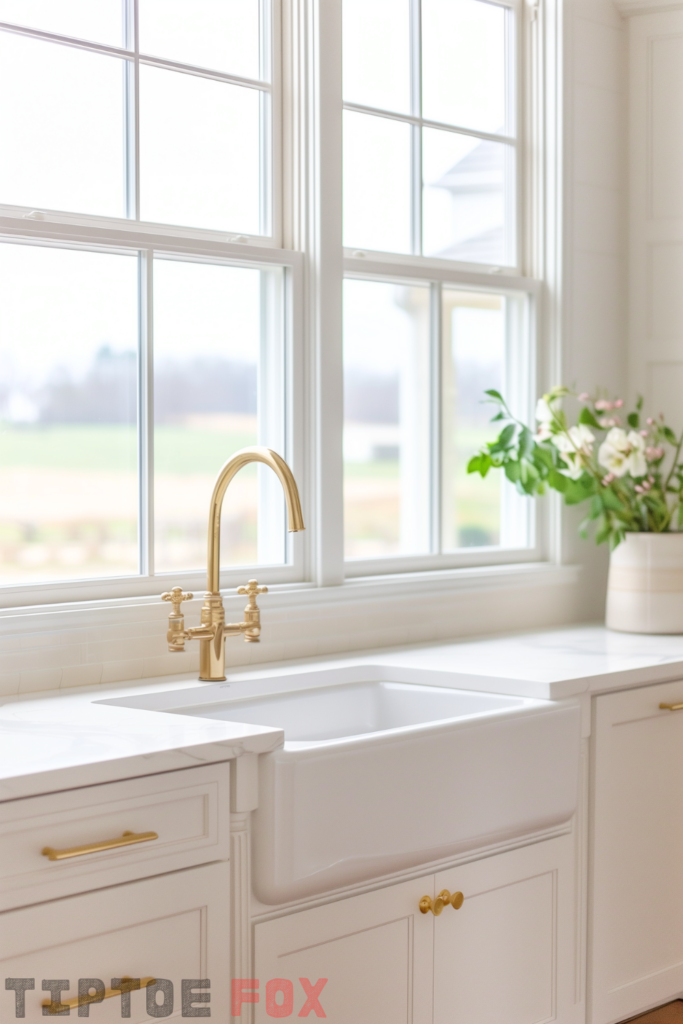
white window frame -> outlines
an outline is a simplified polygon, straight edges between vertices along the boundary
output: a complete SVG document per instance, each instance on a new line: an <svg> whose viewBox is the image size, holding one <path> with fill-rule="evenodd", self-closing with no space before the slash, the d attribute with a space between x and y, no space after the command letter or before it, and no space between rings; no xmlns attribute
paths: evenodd
<svg viewBox="0 0 683 1024"><path fill-rule="evenodd" d="M560 378L562 365L562 31L561 0L492 0L518 9L518 86L523 112L517 123L518 160L527 166L517 176L520 216L517 226L519 267L489 274L486 268L419 257L380 254L342 249L342 125L341 0L280 0L273 0L272 162L273 234L269 237L150 224L135 221L0 205L0 234L5 240L138 251L155 250L244 266L283 266L287 276L287 335L290 387L287 410L288 452L302 495L307 531L294 539L292 565L259 568L259 574L294 605L312 588L340 588L348 575L344 557L343 508L342 284L344 272L383 277L419 277L501 293L510 290L528 295L533 308L536 392ZM562 561L559 504L547 501L537 505L537 545L523 553L492 550L490 560L476 554L439 555L427 560L382 559L365 567L376 576L345 583L349 601L358 587L379 601L402 588L417 593L445 585L470 587L479 574L486 585L507 587L515 562L536 562L540 571ZM175 577L189 588L203 589L205 573L28 584L0 588L0 605L30 616L35 605L84 602L103 608L149 601ZM249 567L222 573L221 587L241 582ZM72 45L54 34L27 30L27 34ZM111 48L88 44L86 48L110 52ZM333 616L337 607L325 600Z"/></svg>
<svg viewBox="0 0 683 1024"><path fill-rule="evenodd" d="M521 0L482 0L487 3L514 12L516 24L514 35L514 80L516 107L511 119L515 126L515 136L495 135L430 121L419 116L420 36L421 0L411 0L412 44L411 48L412 114L402 114L342 101L343 109L412 124L412 195L413 253L421 248L422 173L419 159L421 148L419 139L422 126L442 129L482 139L503 142L514 148L516 156L515 211L514 221L516 261L510 266L491 266L430 257L344 248L343 276L373 280L418 280L441 284L460 285L466 289L525 297L529 308L527 350L529 361L522 385L528 396L522 415L531 416L540 381L539 336L542 284L538 278L524 276L530 265L530 220L526 209L533 168L525 166L523 155L527 150L528 128L532 106L526 85L528 64L530 11ZM344 576L348 579L386 574L432 571L538 561L547 556L549 548L549 518L546 510L529 501L528 516L534 542L524 547L497 546L472 552L466 549L425 555L400 555L378 558L354 558L344 560ZM438 399L433 410L432 439L433 454L432 519L437 521L431 532L440 537L441 502L440 498L439 445L440 412ZM432 330L440 331L440 318L437 313Z"/></svg>

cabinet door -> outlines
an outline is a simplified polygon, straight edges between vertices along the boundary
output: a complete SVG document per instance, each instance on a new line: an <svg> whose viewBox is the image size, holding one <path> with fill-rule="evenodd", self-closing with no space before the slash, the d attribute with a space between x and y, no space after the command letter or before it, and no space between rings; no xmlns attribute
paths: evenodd
<svg viewBox="0 0 683 1024"><path fill-rule="evenodd" d="M259 1001L255 1008L255 1020L261 1024L276 1014L267 1012L266 993L267 982L273 978L292 982L294 999L293 1016L301 1012L306 1000L300 978L306 979L314 985L322 978L328 979L319 996L321 1006L331 1024L432 1024L432 950L434 917L420 914L418 907L421 896L433 894L433 874L426 879L402 883L255 925L255 977L259 979ZM276 1002L284 1000L281 993Z"/></svg>
<svg viewBox="0 0 683 1024"><path fill-rule="evenodd" d="M681 995L683 987L683 711L660 710L659 703L683 703L683 682L675 682L597 697L593 740L594 744L591 951L593 1024L624 1019Z"/></svg>
<svg viewBox="0 0 683 1024"><path fill-rule="evenodd" d="M434 923L434 1024L539 1024L546 1021L571 1021L580 1011L576 989L574 928L573 837L568 835L436 874L435 890L461 891L466 899L458 911L448 905Z"/></svg>
<svg viewBox="0 0 683 1024"><path fill-rule="evenodd" d="M106 992L111 990L112 979L148 977L171 984L161 985L154 997L159 1007L151 1016L182 1017L182 980L210 980L211 1018L218 1022L229 1023L229 866L228 862L197 868L0 914L0 973L9 981L33 980L35 987L25 992L25 1020L34 1024L45 1020L42 1004L52 996L42 988L43 979L64 982L60 1000L62 1005L78 997L78 979L100 979ZM130 1006L117 994L98 1004L54 1015L89 1016L101 1024L112 1024L130 1013L131 1024L151 1020L147 1010L147 991L129 992ZM0 988L0 1020L9 1022L19 1016L14 989Z"/></svg>

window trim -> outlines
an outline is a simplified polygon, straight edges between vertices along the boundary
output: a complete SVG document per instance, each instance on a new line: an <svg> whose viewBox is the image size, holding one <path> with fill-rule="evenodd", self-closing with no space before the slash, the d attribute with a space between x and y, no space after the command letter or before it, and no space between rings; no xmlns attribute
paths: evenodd
<svg viewBox="0 0 683 1024"><path fill-rule="evenodd" d="M526 199L534 172L531 164L525 166L524 156L533 108L531 91L526 85L532 48L528 33L532 20L526 5L520 0L480 0L493 6L504 8L515 14L514 50L515 58L513 79L515 92L514 136L492 134L431 121L415 114L417 97L413 94L411 114L403 114L343 101L341 108L409 123L417 130L427 126L509 144L515 149L515 237L516 267L468 263L415 254L393 253L344 247L343 277L371 280L415 280L460 286L464 288L497 294L522 295L527 297L529 307L528 326L528 385L533 399L541 379L542 351L541 338L543 282L540 278L525 276L531 245ZM520 548L499 547L430 554L344 559L345 578L354 579L382 574L446 570L462 567L503 565L537 561L549 555L550 532L548 510L530 505L529 517L534 533L533 544ZM419 47L421 0L411 0L412 49ZM412 204L422 203L421 167L418 182L413 181ZM421 56L413 53L411 75L419 74ZM433 461L439 461L439 439L433 442ZM440 518L440 510L433 510L433 517ZM530 403L529 416L534 411Z"/></svg>
<svg viewBox="0 0 683 1024"><path fill-rule="evenodd" d="M150 280L153 254L157 253L185 260L237 267L282 267L284 271L285 320L284 329L286 379L285 390L285 455L299 483L305 519L307 512L306 496L308 492L302 404L293 398L303 388L302 311L301 305L303 254L293 251L204 240L195 244L183 236L177 236L170 230L154 235L137 231L134 222L124 222L120 229L101 230L91 225L76 232L58 222L37 222L23 219L16 214L0 217L0 242L135 255L139 254L141 273L147 275L147 289L141 281L139 368L139 410L138 423L139 453L138 476L140 484L139 529L142 539L140 573L123 576L9 584L0 587L0 608L15 606L18 600L32 604L105 599L109 597L137 597L158 593L177 583L188 589L203 590L206 585L205 573L201 569L150 574L146 543L153 535L153 464L147 457L154 448L148 383L152 371L150 337L150 313L145 304L145 297L151 293ZM308 578L310 536L305 533L290 538L290 562L285 565L258 565L258 573L265 573L274 584L297 584ZM221 570L221 588L239 585L255 566Z"/></svg>
<svg viewBox="0 0 683 1024"><path fill-rule="evenodd" d="M241 233L228 229L219 232L223 237L232 236L231 241L255 241L274 248L282 244L282 35L280 3L276 0L260 0L260 15L267 25L261 40L262 59L270 61L270 78L254 79L141 53L138 48L138 0L122 0L126 33L132 45L118 47L9 22L0 21L0 32L24 37L118 59L125 62L127 70L124 103L124 206L127 214L120 218L106 218L90 215L51 210L51 214L68 224L117 223L121 220L138 225L145 223L153 229L164 229L167 225L140 221L140 146L139 67L143 65L250 89L270 98L266 117L261 103L260 132L261 157L266 169L265 180L261 180L260 196L261 220L270 219L269 231L253 235ZM190 228L190 238L203 230ZM17 206L0 206L4 210L18 210ZM131 103L130 88L131 77L134 81Z"/></svg>
<svg viewBox="0 0 683 1024"><path fill-rule="evenodd" d="M218 250L229 258L264 263L290 262L299 287L294 289L292 374L299 380L299 400L294 402L293 420L300 425L297 476L305 503L306 533L294 542L303 545L303 582L276 584L274 590L296 608L310 589L324 597L325 614L336 615L336 601L353 601L358 586L379 601L406 588L426 597L436 585L458 590L480 585L493 591L518 575L514 564L480 565L471 568L395 571L383 562L380 575L344 583L343 534L342 401L337 384L341 375L341 292L343 269L353 270L361 260L341 245L341 0L282 0L280 46L273 46L273 70L281 60L281 88L273 109L274 122L281 125L282 174L276 182L277 159L273 168L274 203L281 202L282 230L280 240L174 226L178 253L197 244L210 256ZM520 96L524 96L526 117L518 127L518 152L528 163L524 181L518 173L518 187L523 190L518 237L523 243L520 266L536 278L500 273L490 277L485 270L453 264L448 267L457 276L453 283L497 287L531 285L536 289L539 345L537 364L538 391L556 380L562 365L563 146L562 7L560 0L546 0L541 4L521 3L518 38L525 57L519 62ZM3 614L30 624L41 617L40 604L67 617L89 607L114 622L115 610L153 602L157 578L149 583L148 596L132 593L135 576L101 581L22 585L0 595ZM77 245L95 246L97 233L103 229L117 247L134 225L136 236L133 247L149 245L164 226L43 210L41 221L31 217L33 208L0 206L0 234L58 238L68 226ZM576 569L562 565L561 511L559 502L546 499L540 517L546 521L542 560L520 564L521 579L535 579L538 586L576 582ZM374 260L396 268L414 258L367 252L364 272ZM421 263L428 272L433 259L421 256ZM288 248L273 250L279 242Z"/></svg>

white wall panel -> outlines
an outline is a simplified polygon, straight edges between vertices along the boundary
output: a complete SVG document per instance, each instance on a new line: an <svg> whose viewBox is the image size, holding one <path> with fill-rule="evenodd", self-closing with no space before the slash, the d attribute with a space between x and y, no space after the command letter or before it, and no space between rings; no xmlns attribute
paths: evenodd
<svg viewBox="0 0 683 1024"><path fill-rule="evenodd" d="M633 15L628 21L629 39L630 192L629 207L629 391L645 393L649 413L664 413L675 430L683 430L683 9Z"/></svg>
<svg viewBox="0 0 683 1024"><path fill-rule="evenodd" d="M650 212L654 219L683 218L683 33L664 36L649 35L649 80L650 91L648 140L650 169ZM672 15L663 15L668 22Z"/></svg>

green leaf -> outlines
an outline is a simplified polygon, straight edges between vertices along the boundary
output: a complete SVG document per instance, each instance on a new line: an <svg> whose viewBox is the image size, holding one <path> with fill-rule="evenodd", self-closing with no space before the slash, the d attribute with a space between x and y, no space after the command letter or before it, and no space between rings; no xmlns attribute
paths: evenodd
<svg viewBox="0 0 683 1024"><path fill-rule="evenodd" d="M520 459L525 459L529 457L533 451L534 445L533 435L527 426L522 428L518 442Z"/></svg>
<svg viewBox="0 0 683 1024"><path fill-rule="evenodd" d="M521 478L521 465L519 461L509 460L505 465L505 476L513 483L517 483Z"/></svg>
<svg viewBox="0 0 683 1024"><path fill-rule="evenodd" d="M617 512L623 512L623 506L616 494L609 488L605 488L601 493L602 500L605 508Z"/></svg>
<svg viewBox="0 0 683 1024"><path fill-rule="evenodd" d="M562 474L554 468L550 470L548 477L548 485L558 492L565 493L570 482L569 478Z"/></svg>
<svg viewBox="0 0 683 1024"><path fill-rule="evenodd" d="M568 479L567 486L564 493L565 503L569 505L578 504L584 501L594 493L595 487L595 482L591 477L584 473L582 477L577 481Z"/></svg>
<svg viewBox="0 0 683 1024"><path fill-rule="evenodd" d="M660 428L662 434L669 443L673 445L677 445L677 439L674 433L669 426L664 425Z"/></svg>
<svg viewBox="0 0 683 1024"><path fill-rule="evenodd" d="M600 426L596 418L588 407L584 406L580 411L578 418L578 423L600 429Z"/></svg>
<svg viewBox="0 0 683 1024"><path fill-rule="evenodd" d="M637 412L632 412L627 417L627 422L629 426L633 429L639 429L640 420L639 416Z"/></svg>
<svg viewBox="0 0 683 1024"><path fill-rule="evenodd" d="M503 403L504 401L503 397L497 390L493 389L487 389L484 393L493 398Z"/></svg>
<svg viewBox="0 0 683 1024"><path fill-rule="evenodd" d="M487 474L492 465L492 461L490 457L486 452L475 454L469 461L467 467L467 473L474 473L479 472L483 479Z"/></svg>
<svg viewBox="0 0 683 1024"><path fill-rule="evenodd" d="M612 528L609 520L605 517L603 517L602 521L598 520L595 538L595 543L599 545L608 541L612 532Z"/></svg>
<svg viewBox="0 0 683 1024"><path fill-rule="evenodd" d="M542 444L535 443L533 449L533 458L536 465L539 469L551 469L555 468L555 462L558 450L553 447Z"/></svg>
<svg viewBox="0 0 683 1024"><path fill-rule="evenodd" d="M503 411L499 411L496 415L491 418L490 422L494 422L504 420L507 418L504 412Z"/></svg>
<svg viewBox="0 0 683 1024"><path fill-rule="evenodd" d="M506 451L512 446L513 439L517 428L515 424L508 424L501 432L495 442L487 444L490 454Z"/></svg>
<svg viewBox="0 0 683 1024"><path fill-rule="evenodd" d="M639 412L642 410L643 402L643 396L639 395L637 398L636 404L636 408Z"/></svg>

